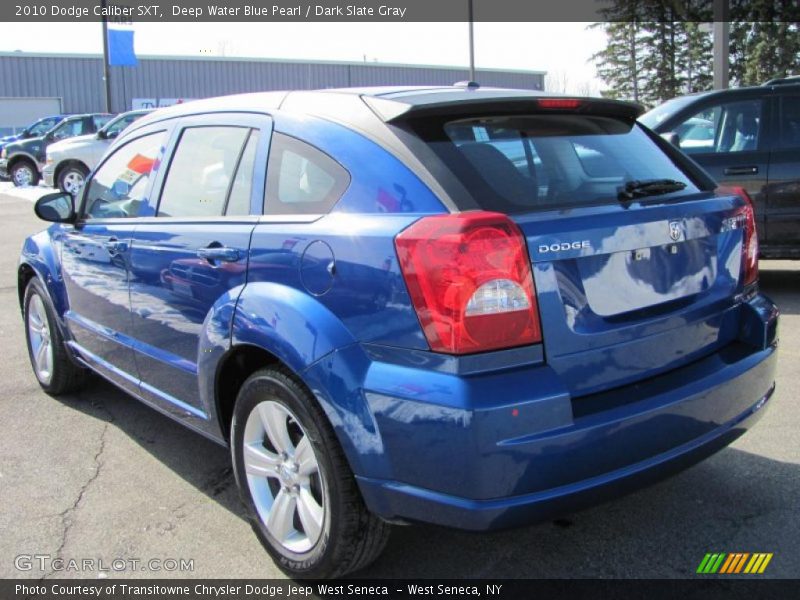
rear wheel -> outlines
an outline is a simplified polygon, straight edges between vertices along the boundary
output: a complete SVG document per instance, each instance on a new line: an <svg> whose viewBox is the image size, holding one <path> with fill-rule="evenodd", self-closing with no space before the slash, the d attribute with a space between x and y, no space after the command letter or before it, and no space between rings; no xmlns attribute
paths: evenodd
<svg viewBox="0 0 800 600"><path fill-rule="evenodd" d="M27 343L31 365L40 386L50 395L57 395L77 390L85 381L87 371L74 364L67 354L62 337L56 325L55 314L46 291L38 278L34 277L27 285L24 300L24 318Z"/></svg>
<svg viewBox="0 0 800 600"><path fill-rule="evenodd" d="M39 175L36 166L30 161L26 159L20 159L11 167L10 172L11 179L15 186L20 187L33 186L38 184L39 180Z"/></svg>
<svg viewBox="0 0 800 600"><path fill-rule="evenodd" d="M64 168L61 172L58 179L58 186L60 190L73 196L77 196L84 184L89 171L82 165L73 164Z"/></svg>
<svg viewBox="0 0 800 600"><path fill-rule="evenodd" d="M242 386L234 410L231 432L231 450L236 480L256 535L281 569L291 576L303 578L336 577L366 566L378 556L388 539L389 526L367 511L342 451L324 414L306 389L288 373L279 369L263 369L252 375Z"/></svg>

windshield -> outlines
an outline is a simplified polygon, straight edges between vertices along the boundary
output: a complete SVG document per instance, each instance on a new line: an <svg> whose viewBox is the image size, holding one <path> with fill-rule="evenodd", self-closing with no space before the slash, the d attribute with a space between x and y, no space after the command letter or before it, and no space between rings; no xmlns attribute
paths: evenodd
<svg viewBox="0 0 800 600"><path fill-rule="evenodd" d="M638 121L653 130L657 129L660 124L664 122L686 106L698 99L698 95L687 95L669 100L645 113L638 118Z"/></svg>
<svg viewBox="0 0 800 600"><path fill-rule="evenodd" d="M683 195L700 191L691 181L638 126L617 118L560 114L469 119L444 123L439 136L427 130L429 145L472 194L482 209L514 214L539 209L619 202L633 184L640 195ZM645 194L641 183L659 181L659 187L650 186Z"/></svg>
<svg viewBox="0 0 800 600"><path fill-rule="evenodd" d="M103 132L106 137L110 138L118 136L121 131L146 113L134 113L132 114L125 114L120 116L106 124L102 129Z"/></svg>
<svg viewBox="0 0 800 600"><path fill-rule="evenodd" d="M42 136L59 123L62 119L59 117L50 117L41 120L32 125L27 132L32 136Z"/></svg>

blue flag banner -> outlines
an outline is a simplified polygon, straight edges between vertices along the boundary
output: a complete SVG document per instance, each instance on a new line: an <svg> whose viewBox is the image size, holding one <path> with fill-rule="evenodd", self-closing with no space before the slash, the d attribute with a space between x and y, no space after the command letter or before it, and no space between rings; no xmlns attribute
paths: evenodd
<svg viewBox="0 0 800 600"><path fill-rule="evenodd" d="M131 29L125 29L108 27L108 34L109 64L112 66L134 66L138 65L134 49L134 31Z"/></svg>

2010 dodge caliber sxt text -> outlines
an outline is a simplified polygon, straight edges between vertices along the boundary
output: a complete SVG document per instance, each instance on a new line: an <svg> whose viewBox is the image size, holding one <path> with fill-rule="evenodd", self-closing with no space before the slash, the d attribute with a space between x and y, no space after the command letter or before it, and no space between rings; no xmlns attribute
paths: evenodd
<svg viewBox="0 0 800 600"><path fill-rule="evenodd" d="M89 369L188 427L230 447L235 476L257 536L281 568L295 577L335 577L365 566L382 551L392 523L433 523L476 531L530 523L614 496L690 465L735 440L759 418L774 389L778 311L757 289L757 242L751 204L744 191L720 188L692 161L637 122L637 104L465 86L448 88L384 88L253 94L193 102L152 113L133 124L117 139L76 198L54 193L38 200L36 214L54 225L26 240L19 265L19 289L33 371L47 393L76 391Z"/></svg>

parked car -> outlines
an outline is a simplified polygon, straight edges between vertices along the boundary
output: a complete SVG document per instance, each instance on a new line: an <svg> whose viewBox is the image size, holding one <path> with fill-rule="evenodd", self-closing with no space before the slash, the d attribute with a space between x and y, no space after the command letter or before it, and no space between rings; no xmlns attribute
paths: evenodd
<svg viewBox="0 0 800 600"><path fill-rule="evenodd" d="M44 167L46 150L49 145L67 138L96 132L111 119L113 115L101 113L74 115L66 118L57 125L42 135L9 143L0 150L0 177L10 177L15 186L37 185L41 178L41 172Z"/></svg>
<svg viewBox="0 0 800 600"><path fill-rule="evenodd" d="M753 199L762 258L800 259L800 77L791 77L770 81L761 86L731 89L687 95L666 102L640 117L641 122L671 141L709 172L721 184L743 187Z"/></svg>
<svg viewBox="0 0 800 600"><path fill-rule="evenodd" d="M392 523L432 523L476 531L531 523L620 494L687 467L738 438L762 416L775 387L778 310L758 289L757 241L751 204L743 191L720 189L699 167L663 139L637 124L638 105L607 100L554 97L538 92L446 87L263 93L211 99L158 111L135 122L119 136L76 198L59 192L40 198L35 212L53 225L26 240L19 262L19 291L32 367L40 386L51 395L77 390L91 369L155 409L229 448L236 480L255 533L279 566L295 578L336 576L361 568L382 552Z"/></svg>
<svg viewBox="0 0 800 600"><path fill-rule="evenodd" d="M43 180L47 186L57 187L62 191L75 195L81 188L87 175L97 164L113 140L129 125L152 110L134 110L119 115L111 120L94 134L83 135L69 138L51 145L47 147L45 165L42 171Z"/></svg>
<svg viewBox="0 0 800 600"><path fill-rule="evenodd" d="M0 150L9 143L28 138L41 136L54 127L64 119L67 115L55 115L41 118L25 128L18 133L0 137Z"/></svg>
<svg viewBox="0 0 800 600"><path fill-rule="evenodd" d="M18 133L0 137L0 155L4 147L10 143L23 139L40 136L54 127L66 117L66 115L57 115L42 118L36 121ZM9 179L6 173L0 173L0 181L4 181Z"/></svg>

